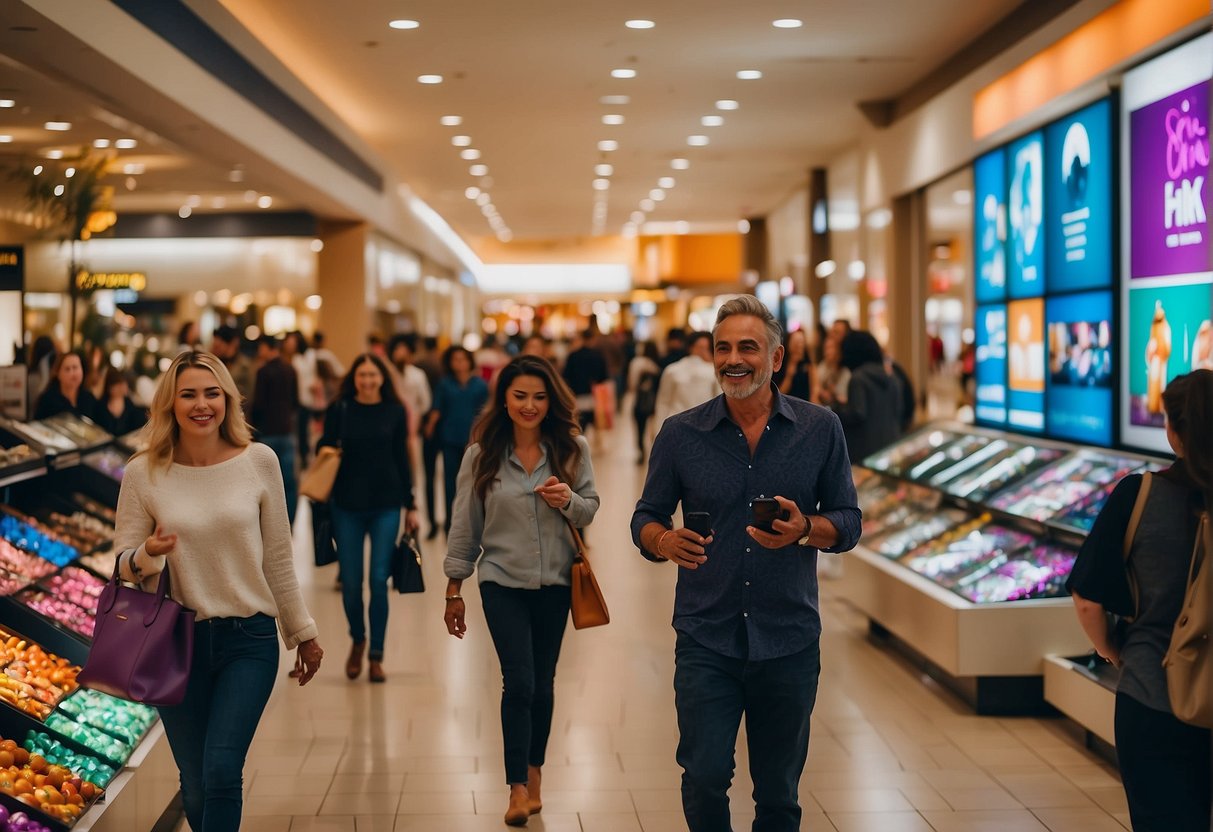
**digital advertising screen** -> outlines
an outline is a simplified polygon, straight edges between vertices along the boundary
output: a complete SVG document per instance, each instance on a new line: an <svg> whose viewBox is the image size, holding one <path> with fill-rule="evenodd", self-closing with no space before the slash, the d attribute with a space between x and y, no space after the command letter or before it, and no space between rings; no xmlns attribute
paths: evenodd
<svg viewBox="0 0 1213 832"><path fill-rule="evenodd" d="M1007 308L1004 304L977 306L975 324L975 374L976 392L975 417L979 423L993 427L1004 427L1007 421Z"/></svg>
<svg viewBox="0 0 1213 832"><path fill-rule="evenodd" d="M1008 145L1009 190L1008 195L1008 235L1009 239L1008 288L1010 298L1040 297L1045 292L1044 191L1043 133L1036 131Z"/></svg>
<svg viewBox="0 0 1213 832"><path fill-rule="evenodd" d="M1165 453L1171 452L1165 437L1162 392L1175 377L1199 368L1213 369L1213 248L1208 218L1211 207L1210 161L1210 80L1213 76L1213 34L1204 34L1125 74L1122 89L1121 148L1122 208L1121 355L1120 440L1125 445Z"/></svg>
<svg viewBox="0 0 1213 832"><path fill-rule="evenodd" d="M1104 99L1048 126L1044 133L1045 189L1047 216L1045 237L1047 286L1048 293L1110 287L1112 283L1112 229L1114 208L1112 194L1112 107L1109 99Z"/></svg>
<svg viewBox="0 0 1213 832"><path fill-rule="evenodd" d="M1034 299L1013 301L1008 304L1008 406L1007 423L1009 427L1028 432L1044 432L1045 373L1046 369L1044 331L1044 300Z"/></svg>
<svg viewBox="0 0 1213 832"><path fill-rule="evenodd" d="M1000 148L977 159L974 165L975 201L974 229L976 256L976 278L975 291L977 304L1006 300L1006 242L1007 232L1006 203L1006 152Z"/></svg>
<svg viewBox="0 0 1213 832"><path fill-rule="evenodd" d="M1113 405L1113 308L1111 290L1052 297L1046 300L1045 311L1048 351L1048 363L1046 381L1047 402L1046 425L1051 436L1108 447L1112 441Z"/></svg>

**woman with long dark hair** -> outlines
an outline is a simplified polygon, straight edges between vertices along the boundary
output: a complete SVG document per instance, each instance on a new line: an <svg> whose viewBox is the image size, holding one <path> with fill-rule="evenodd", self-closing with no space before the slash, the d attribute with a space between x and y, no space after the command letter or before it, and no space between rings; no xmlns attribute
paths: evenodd
<svg viewBox="0 0 1213 832"><path fill-rule="evenodd" d="M443 352L442 359L443 375L434 391L433 405L427 417L425 438L438 438L443 461L446 516L444 522L444 531L449 538L453 506L456 497L457 473L471 434L473 423L489 396L488 384L475 373L475 362L473 354L463 346L450 346Z"/></svg>
<svg viewBox="0 0 1213 832"><path fill-rule="evenodd" d="M467 630L461 586L477 570L484 615L501 664L503 677L502 720L506 777L510 793L505 823L520 826L542 808L540 782L554 706L554 675L570 607L570 576L575 550L565 519L580 528L590 524L599 506L587 440L580 433L574 396L547 360L521 355L501 369L492 404L478 420L460 468L453 523L444 568L448 580L444 618L449 634L461 639Z"/></svg>
<svg viewBox="0 0 1213 832"><path fill-rule="evenodd" d="M1143 484L1143 475L1125 476L1107 500L1081 550L1068 584L1082 625L1098 653L1120 669L1114 723L1117 756L1134 832L1207 832L1210 828L1210 730L1180 721L1172 712L1163 660L1184 599L1200 513L1213 504L1213 370L1202 369L1173 379L1162 394L1167 438L1178 459L1169 469L1153 475L1126 564L1123 553L1129 522ZM1107 612L1133 619L1110 628ZM1206 538L1206 557L1213 553Z"/></svg>
<svg viewBox="0 0 1213 832"><path fill-rule="evenodd" d="M79 352L65 352L58 356L52 368L49 382L37 401L33 416L36 420L43 419L66 412L95 419L99 405L97 400L84 385L84 359Z"/></svg>
<svg viewBox="0 0 1213 832"><path fill-rule="evenodd" d="M368 352L357 357L343 381L337 401L329 407L319 446L342 447L342 460L329 500L340 573L343 603L352 642L345 669L349 680L360 676L364 654L369 654L368 679L377 684L387 680L383 665L388 609L388 583L392 556L400 526L400 509L406 508L405 527L412 534L418 527L407 447L407 416L384 362ZM370 644L367 652L367 612L364 605L365 541L370 538Z"/></svg>

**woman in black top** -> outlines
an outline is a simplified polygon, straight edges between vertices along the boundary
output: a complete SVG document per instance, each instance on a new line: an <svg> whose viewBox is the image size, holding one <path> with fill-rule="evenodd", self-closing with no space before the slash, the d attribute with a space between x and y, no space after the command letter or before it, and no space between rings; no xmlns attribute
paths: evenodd
<svg viewBox="0 0 1213 832"><path fill-rule="evenodd" d="M369 353L358 356L342 383L339 397L327 411L324 432L317 446L341 446L342 460L330 498L334 535L340 569L344 607L353 644L346 665L346 676L352 680L360 676L363 656L367 649L366 613L363 601L365 540L370 537L370 608L369 680L382 683L386 679L382 664L388 612L388 583L391 559L399 530L401 508L406 507L405 530L412 534L418 527L407 448L407 416L383 360Z"/></svg>
<svg viewBox="0 0 1213 832"><path fill-rule="evenodd" d="M774 379L782 393L808 401L816 385L815 374L815 366L812 360L806 332L802 329L790 332L785 340L785 354L782 366L776 374Z"/></svg>
<svg viewBox="0 0 1213 832"><path fill-rule="evenodd" d="M1141 475L1125 476L1108 498L1080 552L1068 583L1080 621L1098 653L1120 668L1114 723L1117 756L1134 832L1209 832L1211 816L1210 730L1182 722L1172 712L1163 661L1184 598L1200 512L1209 508L1213 477L1213 370L1202 369L1172 380L1163 394L1167 437L1178 459L1172 467L1152 476L1147 499L1131 547L1128 564L1138 591L1133 599L1122 549L1143 479ZM1134 619L1109 627L1107 612Z"/></svg>
<svg viewBox="0 0 1213 832"><path fill-rule="evenodd" d="M125 375L115 368L109 367L105 373L103 392L103 400L99 405L96 412L96 422L113 436L123 436L142 427L147 421L147 412L133 403L129 395L129 384Z"/></svg>
<svg viewBox="0 0 1213 832"><path fill-rule="evenodd" d="M53 366L50 379L46 388L38 399L33 417L36 421L66 412L96 420L98 401L83 385L84 377L84 363L80 353L68 352L60 355Z"/></svg>

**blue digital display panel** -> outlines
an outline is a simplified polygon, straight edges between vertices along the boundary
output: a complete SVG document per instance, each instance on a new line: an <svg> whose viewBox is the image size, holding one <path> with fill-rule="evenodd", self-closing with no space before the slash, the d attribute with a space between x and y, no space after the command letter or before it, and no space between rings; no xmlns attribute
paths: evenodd
<svg viewBox="0 0 1213 832"><path fill-rule="evenodd" d="M978 304L1006 300L1006 154L1002 148L978 158L974 165L976 277L975 290Z"/></svg>
<svg viewBox="0 0 1213 832"><path fill-rule="evenodd" d="M975 418L981 424L994 427L1005 426L1007 419L1007 310L1004 304L977 306L976 314L975 373L976 391Z"/></svg>
<svg viewBox="0 0 1213 832"><path fill-rule="evenodd" d="M1045 293L1045 264L1044 185L1043 134L1038 130L1009 145L1008 154L1008 233L1009 239L1008 272L1008 291L1011 298L1039 297Z"/></svg>
<svg viewBox="0 0 1213 832"><path fill-rule="evenodd" d="M1008 304L1007 338L1008 342L1008 426L1027 432L1040 433L1044 431L1044 406L1046 365L1044 338L1044 300L1039 298L1013 301Z"/></svg>
<svg viewBox="0 0 1213 832"><path fill-rule="evenodd" d="M1045 311L1048 347L1047 394L1047 424L1049 433L1058 437L1101 446L1111 445L1112 438L1113 402L1113 369L1112 365L1113 315L1111 291L1098 291L1048 298Z"/></svg>
<svg viewBox="0 0 1213 832"><path fill-rule="evenodd" d="M1053 124L1045 130L1045 188L1046 206L1045 241L1048 293L1110 287L1112 280L1112 177L1111 104L1105 99Z"/></svg>

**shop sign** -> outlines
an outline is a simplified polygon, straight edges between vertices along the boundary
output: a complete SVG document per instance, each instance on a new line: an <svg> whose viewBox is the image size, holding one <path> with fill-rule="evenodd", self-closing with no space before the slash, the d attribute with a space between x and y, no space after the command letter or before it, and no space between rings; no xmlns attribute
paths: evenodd
<svg viewBox="0 0 1213 832"><path fill-rule="evenodd" d="M139 272L112 272L98 273L82 271L76 275L76 288L82 292L90 292L100 290L131 290L136 292L143 291L147 285L147 277L145 273Z"/></svg>
<svg viewBox="0 0 1213 832"><path fill-rule="evenodd" d="M19 291L23 290L24 266L23 248L19 246L0 247L0 290Z"/></svg>

